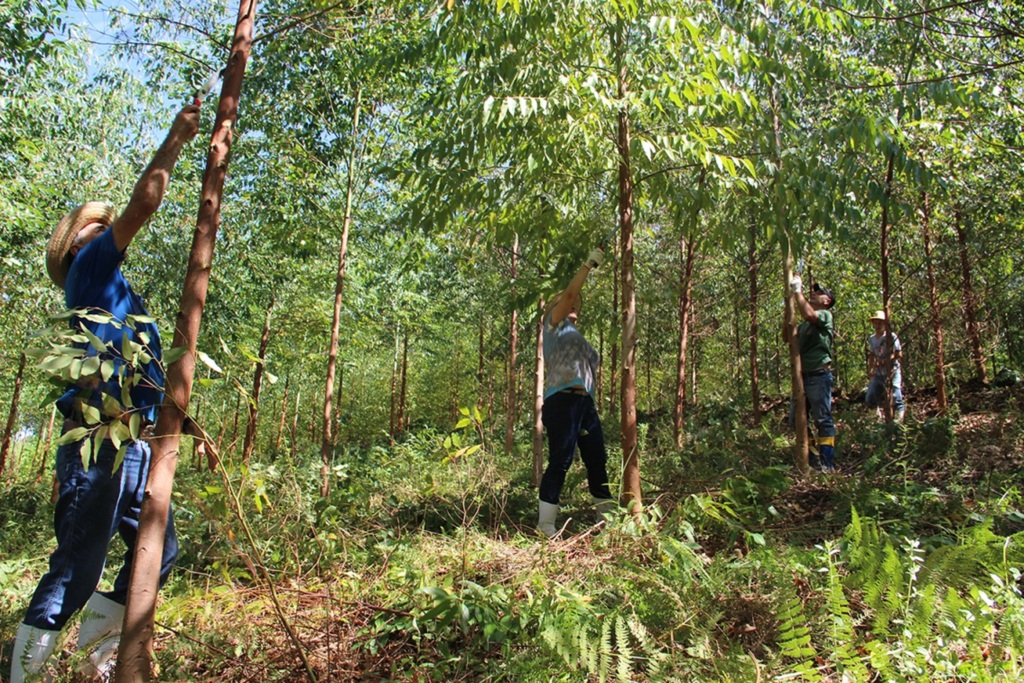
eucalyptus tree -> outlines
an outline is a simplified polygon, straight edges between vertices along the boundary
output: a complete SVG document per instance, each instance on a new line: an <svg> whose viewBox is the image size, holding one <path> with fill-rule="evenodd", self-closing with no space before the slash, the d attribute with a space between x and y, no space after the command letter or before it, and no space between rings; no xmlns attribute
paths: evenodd
<svg viewBox="0 0 1024 683"><path fill-rule="evenodd" d="M749 155L756 160L759 179L758 189L765 197L766 215L762 218L766 239L780 245L786 294L785 327L789 348L792 398L796 406L804 406L804 395L796 334L797 316L788 284L795 271L795 258L810 240L811 227L818 223L811 218L817 201L829 201L829 193L819 197L815 190L825 184L819 154L810 152L818 138L813 121L816 97L823 96L817 88L824 65L819 58L823 40L820 27L835 30L838 21L833 16L798 0L758 5L728 3L723 11L726 21L744 36L747 86L758 101L741 133ZM803 410L795 410L796 441L795 463L802 473L808 471L807 417Z"/></svg>
<svg viewBox="0 0 1024 683"><path fill-rule="evenodd" d="M568 3L536 3L453 6L437 15L436 28L425 41L434 67L424 80L428 94L413 113L435 119L446 117L452 124L433 133L412 156L416 165L408 176L419 194L412 214L438 224L463 211L481 223L493 240L518 233L522 251L545 263L558 253L559 261L573 263L592 245L603 243L617 225L622 296L622 345L621 418L625 504L641 503L636 430L634 231L638 180L695 163L714 165L735 173L739 162L715 149L734 139L728 128L708 124L709 113L746 107L742 93L731 83L732 33L721 28L714 6L681 2L613 3L580 1ZM548 267L548 274L570 273L570 267Z"/></svg>
<svg viewBox="0 0 1024 683"><path fill-rule="evenodd" d="M256 5L254 0L241 0L233 43L210 143L199 211L172 347L187 350L167 369L167 386L155 429L152 463L146 484L147 496L139 517L138 548L132 570L125 613L125 625L114 679L119 682L149 680L151 673L152 637L161 559L151 550L162 546L167 523L178 445L185 417L184 410L189 404L195 366L196 344L208 287L224 184L245 67L250 52ZM312 676L309 665L300 647L299 654ZM273 582L267 583L273 593Z"/></svg>

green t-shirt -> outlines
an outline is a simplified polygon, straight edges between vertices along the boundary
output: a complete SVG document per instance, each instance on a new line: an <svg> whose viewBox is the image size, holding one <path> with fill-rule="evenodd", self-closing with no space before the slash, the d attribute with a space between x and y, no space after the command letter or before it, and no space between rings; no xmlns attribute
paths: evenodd
<svg viewBox="0 0 1024 683"><path fill-rule="evenodd" d="M811 372L832 363L831 348L834 333L833 318L831 312L827 310L816 311L818 320L814 323L805 320L798 327L799 346L803 372Z"/></svg>

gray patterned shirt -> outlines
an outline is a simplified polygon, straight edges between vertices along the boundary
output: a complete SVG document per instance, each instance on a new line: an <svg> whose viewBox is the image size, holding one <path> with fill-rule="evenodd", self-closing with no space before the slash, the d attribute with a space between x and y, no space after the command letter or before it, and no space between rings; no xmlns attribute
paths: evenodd
<svg viewBox="0 0 1024 683"><path fill-rule="evenodd" d="M600 364L600 356L571 322L566 318L556 325L551 325L550 312L544 317L543 334L543 347L545 366L545 399L558 392L571 387L583 387L593 396L597 370Z"/></svg>

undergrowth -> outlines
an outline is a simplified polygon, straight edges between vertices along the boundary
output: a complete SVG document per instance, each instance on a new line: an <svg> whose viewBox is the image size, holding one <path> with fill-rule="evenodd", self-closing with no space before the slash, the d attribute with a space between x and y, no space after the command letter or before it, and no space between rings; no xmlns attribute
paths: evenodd
<svg viewBox="0 0 1024 683"><path fill-rule="evenodd" d="M1021 431L1011 412L980 427L956 416L891 429L851 414L840 442L841 475L800 477L792 467L780 416L768 415L760 425L747 425L731 410L689 416L687 448L678 452L664 422L645 425L645 482L650 504L638 518L621 513L596 528L579 467L567 482L563 518L568 518L565 537L548 542L533 532L536 494L524 477L525 450L507 459L490 448L471 449L483 429L467 429L464 440L425 430L398 444L352 449L333 463L328 497L319 497L320 474L316 454L226 467L217 472L179 471L174 500L182 553L157 615L157 652L163 680L306 681L297 647L310 660L319 680L426 681L548 681L955 680L1019 680L1024 659L1024 603L1020 592L1024 562L1024 517L1012 457L1020 458ZM48 483L5 483L0 508L4 554L0 562L0 627L12 634L50 548ZM998 438L999 462L973 461L965 448L991 445ZM284 620L298 636L297 644L285 636Z"/></svg>

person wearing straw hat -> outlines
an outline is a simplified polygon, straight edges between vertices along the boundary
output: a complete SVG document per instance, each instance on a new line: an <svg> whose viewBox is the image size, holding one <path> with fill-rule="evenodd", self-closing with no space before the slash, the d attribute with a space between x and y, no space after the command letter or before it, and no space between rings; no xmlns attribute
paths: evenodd
<svg viewBox="0 0 1024 683"><path fill-rule="evenodd" d="M905 405L902 393L902 384L900 359L902 355L902 347L899 339L895 333L891 334L891 345L890 337L886 335L886 318L884 310L878 310L868 319L874 329L874 334L868 336L866 353L867 361L867 372L870 379L865 398L866 405L870 408L876 408L881 412L882 401L887 400L887 387L891 387L893 416L896 422L902 422L905 414Z"/></svg>
<svg viewBox="0 0 1024 683"><path fill-rule="evenodd" d="M90 202L73 209L59 221L46 250L46 269L51 280L63 290L67 307L92 314L92 320L77 316L71 322L90 337L85 353L113 361L116 372L104 382L101 374L69 385L56 404L65 418L62 432L99 427L89 415L101 414L108 425L117 420L145 424L153 422L162 397L163 375L159 334L141 299L132 289L120 268L127 247L160 205L182 147L198 133L199 106L191 103L177 112L168 135L136 183L128 204L119 215L109 203ZM94 678L108 671L120 632L151 451L144 439L122 440L123 459L115 469L119 449L109 435L93 453L89 435L58 447L56 468L59 492L53 517L58 546L49 558L49 569L38 584L17 634L12 655L11 683L46 676L45 665L56 646L60 632L72 615L84 607L77 646L88 653L81 672ZM128 549L110 592L94 591L103 573L110 540L119 532ZM161 584L166 580L178 552L173 520L169 517L163 552ZM123 337L145 348L151 360L134 365L121 354Z"/></svg>
<svg viewBox="0 0 1024 683"><path fill-rule="evenodd" d="M595 248L565 289L551 298L543 318L543 343L545 382L542 422L548 434L549 462L541 480L539 494L538 530L550 539L560 531L556 524L561 490L578 446L585 467L593 504L601 518L616 505L608 488L607 457L602 428L594 400L595 383L600 357L575 326L583 303L580 292L589 272L603 263L604 251Z"/></svg>
<svg viewBox="0 0 1024 683"><path fill-rule="evenodd" d="M833 376L831 371L834 324L831 310L835 302L835 297L832 291L818 283L813 284L811 293L805 298L802 292L802 279L795 275L790 282L796 309L803 320L797 329L801 362L802 378L808 409L817 431L816 441L820 468L823 472L833 472L835 468L834 459L835 427L831 412Z"/></svg>

